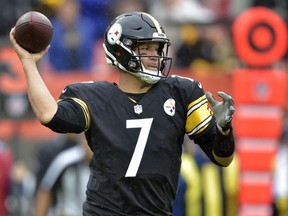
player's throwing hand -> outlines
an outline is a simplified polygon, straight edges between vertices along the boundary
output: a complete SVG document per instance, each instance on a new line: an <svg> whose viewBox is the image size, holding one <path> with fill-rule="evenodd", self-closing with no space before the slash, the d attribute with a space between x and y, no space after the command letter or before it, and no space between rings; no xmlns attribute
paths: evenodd
<svg viewBox="0 0 288 216"><path fill-rule="evenodd" d="M21 61L29 59L35 61L33 62L38 62L39 60L43 58L43 56L47 53L50 46L49 44L43 51L42 51L38 53L30 53L19 45L16 40L15 37L15 28L12 28L9 35L10 36L10 40L14 48L14 49L19 57Z"/></svg>

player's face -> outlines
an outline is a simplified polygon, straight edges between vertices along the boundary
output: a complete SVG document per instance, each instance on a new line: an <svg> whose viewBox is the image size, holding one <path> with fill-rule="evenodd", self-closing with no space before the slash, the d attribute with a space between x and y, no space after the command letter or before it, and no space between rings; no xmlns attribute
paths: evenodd
<svg viewBox="0 0 288 216"><path fill-rule="evenodd" d="M149 70L157 71L158 69L159 62L159 58L157 58L159 51L158 52L159 47L159 43L155 42L150 42L148 43L141 43L135 50L136 54L140 55L142 56L141 61L145 68ZM148 57L145 57L146 56Z"/></svg>

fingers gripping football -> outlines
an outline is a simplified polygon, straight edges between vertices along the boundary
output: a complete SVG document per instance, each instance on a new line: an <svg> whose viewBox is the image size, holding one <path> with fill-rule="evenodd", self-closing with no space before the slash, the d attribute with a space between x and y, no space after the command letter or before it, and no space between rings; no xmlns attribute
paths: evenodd
<svg viewBox="0 0 288 216"><path fill-rule="evenodd" d="M223 101L221 102L220 102L216 100L215 99L210 92L205 92L206 97L209 103L211 104L213 113L216 119L217 123L221 128L226 129L230 125L233 115L235 111L234 106L234 102L231 96L223 92L217 92L220 98L221 97Z"/></svg>

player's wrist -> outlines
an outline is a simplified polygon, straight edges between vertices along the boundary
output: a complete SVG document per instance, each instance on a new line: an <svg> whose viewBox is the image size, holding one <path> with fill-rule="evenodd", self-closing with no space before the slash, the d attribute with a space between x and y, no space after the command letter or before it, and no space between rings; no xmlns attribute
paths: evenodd
<svg viewBox="0 0 288 216"><path fill-rule="evenodd" d="M34 63L35 62L33 58L31 57L22 57L21 60L22 63Z"/></svg>
<svg viewBox="0 0 288 216"><path fill-rule="evenodd" d="M224 127L220 126L217 122L217 127L218 129L221 133L222 134L226 136L229 135L231 128L231 122L228 122Z"/></svg>

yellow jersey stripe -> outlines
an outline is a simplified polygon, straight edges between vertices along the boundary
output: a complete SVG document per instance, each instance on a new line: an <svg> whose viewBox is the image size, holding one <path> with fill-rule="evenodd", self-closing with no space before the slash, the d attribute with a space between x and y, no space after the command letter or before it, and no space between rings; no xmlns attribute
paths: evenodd
<svg viewBox="0 0 288 216"><path fill-rule="evenodd" d="M187 116L189 116L192 112L200 107L204 104L208 102L208 101L209 100L205 99L203 100L202 100L198 103L196 104L191 107L190 108L188 111ZM189 106L188 107L189 109Z"/></svg>
<svg viewBox="0 0 288 216"><path fill-rule="evenodd" d="M194 101L188 105L188 110L189 110L194 106L203 100L206 100L207 101L205 94L204 96L203 94L203 96Z"/></svg>
<svg viewBox="0 0 288 216"><path fill-rule="evenodd" d="M210 116L202 122L190 131L191 132L187 131L187 125L186 127L186 131L189 136L195 134L199 133L206 129L208 126L212 118L212 116Z"/></svg>
<svg viewBox="0 0 288 216"><path fill-rule="evenodd" d="M77 98L71 98L80 105L83 111L86 123L85 130L86 132L89 129L91 121L90 113L88 107L85 102Z"/></svg>
<svg viewBox="0 0 288 216"><path fill-rule="evenodd" d="M212 118L210 110L208 108L208 102L207 98L203 95L188 105L188 109L187 116L186 125L185 129L187 134L190 135L196 134L201 132L207 128Z"/></svg>

